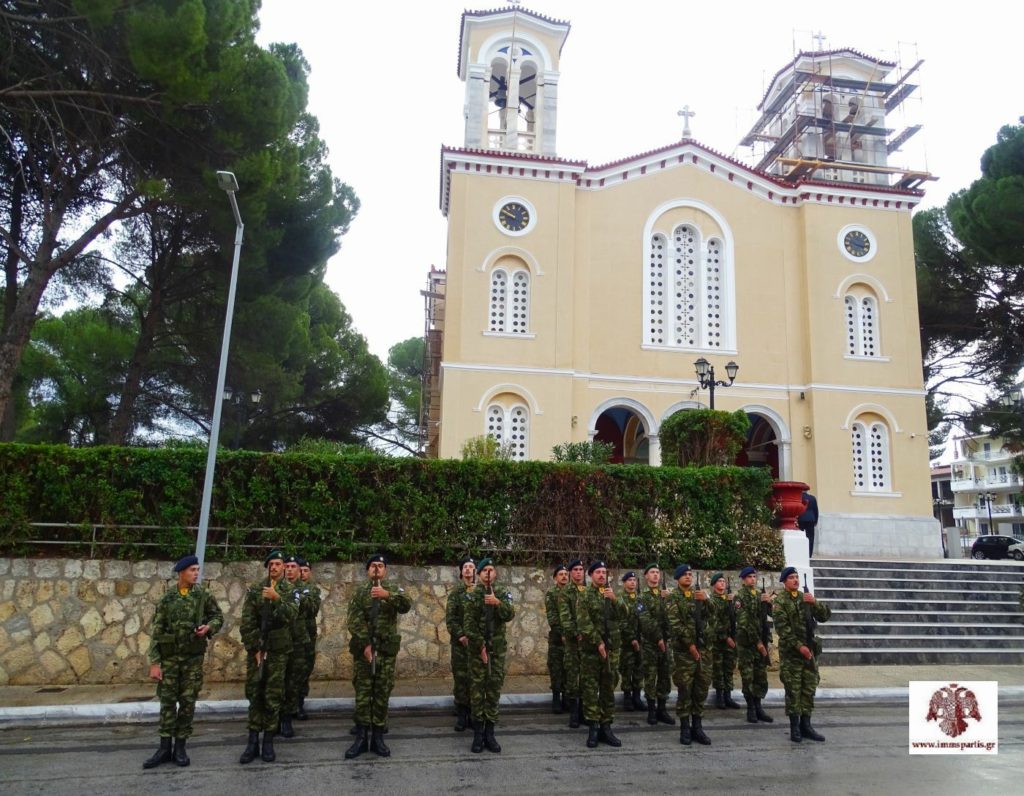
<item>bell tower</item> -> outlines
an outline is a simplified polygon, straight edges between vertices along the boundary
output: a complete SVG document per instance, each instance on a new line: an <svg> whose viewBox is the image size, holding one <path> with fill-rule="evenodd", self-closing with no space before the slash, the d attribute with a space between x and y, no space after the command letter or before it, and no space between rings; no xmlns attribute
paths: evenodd
<svg viewBox="0 0 1024 796"><path fill-rule="evenodd" d="M520 7L517 0L504 9L484 11L467 11L462 14L458 76L466 83L464 110L465 120L465 147L469 148L534 154L552 157L556 156L557 98L560 54L570 28L569 23L551 19Z"/></svg>

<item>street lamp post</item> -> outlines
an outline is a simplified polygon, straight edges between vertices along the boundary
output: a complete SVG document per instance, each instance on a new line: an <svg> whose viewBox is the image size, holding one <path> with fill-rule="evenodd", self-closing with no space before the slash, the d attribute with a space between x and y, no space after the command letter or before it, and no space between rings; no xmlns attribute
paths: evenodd
<svg viewBox="0 0 1024 796"><path fill-rule="evenodd" d="M712 411L715 407L714 401L715 387L727 387L732 386L739 368L735 361L731 361L724 367L728 376L728 381L721 380L715 381L715 369L705 358L701 357L694 364L700 388L709 390L709 406Z"/></svg>
<svg viewBox="0 0 1024 796"><path fill-rule="evenodd" d="M207 538L212 491L222 411L222 398L224 390L238 274L239 263L244 227L235 195L238 190L238 183L233 172L217 171L217 186L227 193L236 225L232 267L230 277L224 327L210 433L196 549L196 553L200 567L200 579L202 578Z"/></svg>
<svg viewBox="0 0 1024 796"><path fill-rule="evenodd" d="M250 404L253 409L259 405L263 393L258 389L248 393L228 386L224 390L223 396L225 401L234 405L236 414L235 431L233 449L240 449L241 435L244 428L248 424L250 417Z"/></svg>
<svg viewBox="0 0 1024 796"><path fill-rule="evenodd" d="M980 498L985 501L987 507L988 521L988 534L994 534L994 528L992 518L992 501L998 496L993 492L984 492L980 494Z"/></svg>

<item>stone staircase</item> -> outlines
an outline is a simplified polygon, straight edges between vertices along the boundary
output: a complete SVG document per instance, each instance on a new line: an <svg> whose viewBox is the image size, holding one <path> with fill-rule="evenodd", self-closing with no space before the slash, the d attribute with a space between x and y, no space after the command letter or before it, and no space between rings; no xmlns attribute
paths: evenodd
<svg viewBox="0 0 1024 796"><path fill-rule="evenodd" d="M1024 582L1024 564L949 560L907 563L888 561L815 559L813 563L816 596L829 604L833 617L817 629L824 642L823 665L1009 664L1024 664L1024 614L1019 605L1019 591Z"/></svg>

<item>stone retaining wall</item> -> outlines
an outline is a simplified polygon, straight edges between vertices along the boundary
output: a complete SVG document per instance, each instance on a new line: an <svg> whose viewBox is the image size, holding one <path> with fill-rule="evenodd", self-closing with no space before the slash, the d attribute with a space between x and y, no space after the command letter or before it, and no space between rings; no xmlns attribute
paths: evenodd
<svg viewBox="0 0 1024 796"><path fill-rule="evenodd" d="M157 600L173 583L170 562L60 559L0 559L0 685L123 684L147 680L149 628ZM442 676L449 674L449 637L444 622L446 596L458 578L455 567L418 567L390 566L389 579L402 587L413 602L413 609L401 619L402 647L397 662L397 677ZM546 674L547 628L542 596L552 583L550 571L531 568L499 568L499 586L504 585L512 592L517 614L508 631L510 645L507 666L508 674ZM207 564L205 581L225 613L225 626L213 641L206 668L206 682L237 682L245 679L245 652L238 636L242 598L248 585L266 576L260 563ZM314 577L324 593L315 678L333 680L351 678L346 615L347 601L354 587L366 579L364 565L326 563L315 566Z"/></svg>

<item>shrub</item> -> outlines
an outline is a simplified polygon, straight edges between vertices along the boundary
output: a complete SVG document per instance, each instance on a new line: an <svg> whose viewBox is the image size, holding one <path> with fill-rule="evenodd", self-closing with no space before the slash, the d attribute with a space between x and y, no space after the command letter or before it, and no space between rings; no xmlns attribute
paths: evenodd
<svg viewBox="0 0 1024 796"><path fill-rule="evenodd" d="M745 412L738 410L732 413L715 410L685 410L673 414L662 423L659 432L663 463L682 466L732 465L743 446L750 428L750 422Z"/></svg>
<svg viewBox="0 0 1024 796"><path fill-rule="evenodd" d="M599 440L593 440L586 442L569 442L555 445L552 451L554 462L571 463L577 462L598 465L606 464L611 460L614 450L614 445Z"/></svg>

